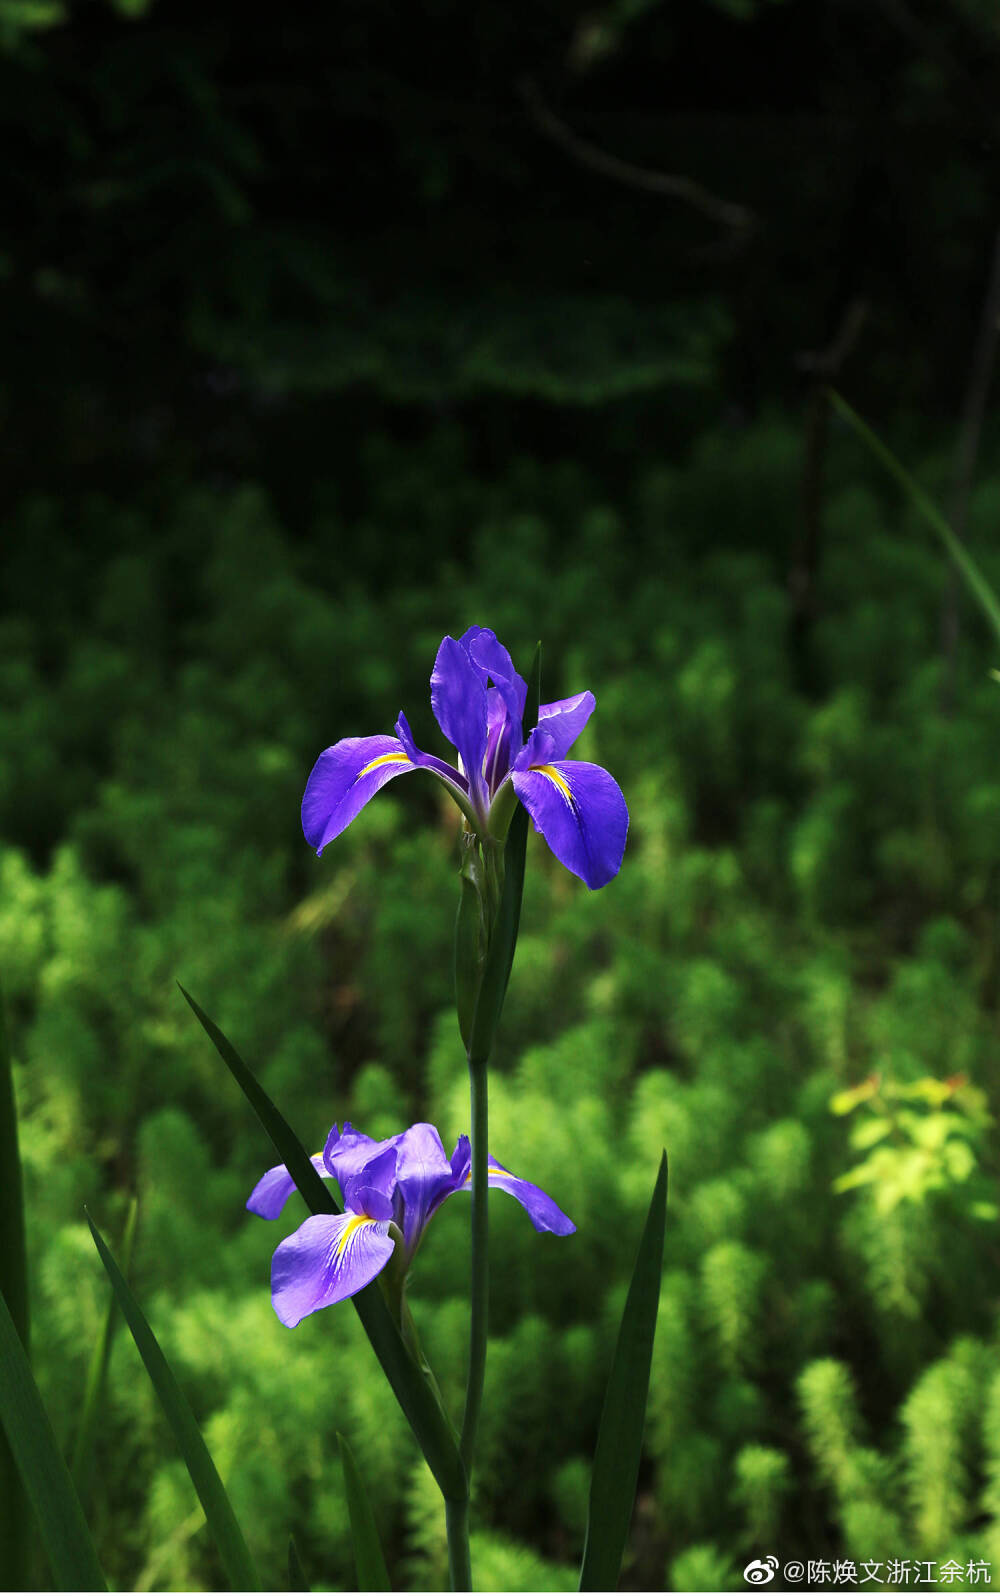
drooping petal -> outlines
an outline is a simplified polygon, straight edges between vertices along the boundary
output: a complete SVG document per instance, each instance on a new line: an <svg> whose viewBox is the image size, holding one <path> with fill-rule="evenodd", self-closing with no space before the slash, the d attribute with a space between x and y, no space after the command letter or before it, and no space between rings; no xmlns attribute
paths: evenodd
<svg viewBox="0 0 1000 1596"><path fill-rule="evenodd" d="M440 644L431 677L431 700L433 712L444 735L459 753L465 773L473 790L481 783L481 770L487 735L486 687L465 646L448 635Z"/></svg>
<svg viewBox="0 0 1000 1596"><path fill-rule="evenodd" d="M545 734L535 732L518 759L511 777L516 792L538 830L561 863L583 880L593 890L602 887L616 875L622 862L629 821L627 806L618 784L604 768L584 762L544 758L537 762L530 760L531 751L545 746Z"/></svg>
<svg viewBox="0 0 1000 1596"><path fill-rule="evenodd" d="M425 1225L441 1202L455 1189L455 1180L451 1163L446 1155L438 1132L431 1124L421 1122L411 1127L397 1139L396 1184L403 1201L404 1241L408 1253L413 1254Z"/></svg>
<svg viewBox="0 0 1000 1596"><path fill-rule="evenodd" d="M340 1215L314 1215L307 1218L295 1233L277 1247L272 1260L271 1287L274 1310L283 1324L293 1328L307 1315L350 1297L374 1279L391 1257L395 1245L388 1235L388 1221L347 1213Z"/></svg>
<svg viewBox="0 0 1000 1596"><path fill-rule="evenodd" d="M586 691L572 697L540 706L538 728L545 731L553 739L549 758L558 759L564 758L591 716L596 702L593 693Z"/></svg>
<svg viewBox="0 0 1000 1596"><path fill-rule="evenodd" d="M490 1187L496 1187L509 1193L525 1208L536 1231L568 1236L576 1231L575 1225L550 1197L536 1185L513 1175L489 1155L487 1163L487 1182ZM471 1191L471 1150L467 1137L461 1137L452 1160L454 1170L455 1190Z"/></svg>
<svg viewBox="0 0 1000 1596"><path fill-rule="evenodd" d="M271 1220L279 1217L288 1199L296 1189L295 1183L284 1164L270 1168L257 1184L246 1204L247 1209L260 1217ZM312 1165L323 1178L331 1178L322 1153L316 1153L311 1158Z"/></svg>
<svg viewBox="0 0 1000 1596"><path fill-rule="evenodd" d="M346 1181L355 1176L368 1164L389 1148L394 1148L399 1139L398 1136L378 1141L355 1129L350 1122L345 1122L342 1133L334 1123L328 1136L323 1155L327 1169L337 1180L344 1192Z"/></svg>
<svg viewBox="0 0 1000 1596"><path fill-rule="evenodd" d="M318 854L345 829L369 800L389 781L415 768L399 739L383 735L364 738L346 738L322 752L310 773L302 802L302 824L305 837Z"/></svg>

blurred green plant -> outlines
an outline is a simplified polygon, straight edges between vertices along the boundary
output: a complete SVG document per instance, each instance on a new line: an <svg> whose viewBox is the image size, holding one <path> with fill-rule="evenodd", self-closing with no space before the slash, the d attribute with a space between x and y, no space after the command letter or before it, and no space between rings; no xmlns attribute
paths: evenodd
<svg viewBox="0 0 1000 1596"><path fill-rule="evenodd" d="M834 1181L834 1189L839 1192L870 1186L877 1210L885 1215L902 1202L921 1203L932 1193L961 1191L966 1212L977 1219L994 1222L998 1213L997 1204L982 1194L991 1188L982 1173L979 1158L993 1120L986 1107L986 1094L961 1076L940 1080L929 1077L905 1084L874 1075L857 1086L836 1093L829 1104L834 1115L847 1115L863 1108L850 1133L851 1147L870 1156Z"/></svg>

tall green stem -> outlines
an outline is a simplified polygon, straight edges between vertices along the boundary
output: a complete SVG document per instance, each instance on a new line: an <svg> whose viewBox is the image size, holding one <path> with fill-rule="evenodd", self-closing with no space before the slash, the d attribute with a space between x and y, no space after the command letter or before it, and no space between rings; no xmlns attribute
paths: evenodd
<svg viewBox="0 0 1000 1596"><path fill-rule="evenodd" d="M468 1525L469 1501L467 1496L459 1499L445 1498L446 1522L448 1541L450 1585L454 1592L470 1592L472 1588Z"/></svg>
<svg viewBox="0 0 1000 1596"><path fill-rule="evenodd" d="M487 1173L488 1149L488 1104L486 1059L477 1060L470 1057L472 1188L470 1350L466 1401L460 1445L460 1454L470 1481L484 1385L488 1321L488 1196Z"/></svg>

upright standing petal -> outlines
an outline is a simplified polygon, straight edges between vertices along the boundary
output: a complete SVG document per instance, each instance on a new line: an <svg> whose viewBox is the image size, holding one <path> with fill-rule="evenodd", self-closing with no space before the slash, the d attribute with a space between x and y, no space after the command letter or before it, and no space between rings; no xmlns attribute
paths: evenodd
<svg viewBox="0 0 1000 1596"><path fill-rule="evenodd" d="M403 1199L404 1239L408 1255L415 1250L426 1223L444 1198L452 1192L455 1184L452 1166L446 1155L436 1128L428 1123L417 1123L399 1137L396 1146L397 1159L396 1172L397 1189Z"/></svg>
<svg viewBox="0 0 1000 1596"><path fill-rule="evenodd" d="M492 679L506 705L511 723L520 729L527 692L527 684L515 669L509 652L498 640L493 630L472 626L459 641L467 647L471 660L480 672L485 686L487 677Z"/></svg>
<svg viewBox="0 0 1000 1596"><path fill-rule="evenodd" d="M328 1136L323 1155L326 1167L345 1193L345 1183L388 1149L394 1148L399 1140L399 1136L378 1141L355 1129L350 1122L345 1122L342 1133L334 1123Z"/></svg>
<svg viewBox="0 0 1000 1596"><path fill-rule="evenodd" d="M294 1327L307 1315L352 1296L370 1282L383 1269L394 1251L394 1243L388 1235L388 1221L348 1212L340 1215L315 1215L308 1217L293 1235L280 1244L273 1255L271 1281L273 1306L280 1321L288 1327Z"/></svg>
<svg viewBox="0 0 1000 1596"><path fill-rule="evenodd" d="M364 806L387 782L415 767L398 739L383 735L364 738L346 738L324 751L316 762L309 777L302 802L302 824L305 837L318 854L346 828Z"/></svg>
<svg viewBox="0 0 1000 1596"><path fill-rule="evenodd" d="M602 887L617 874L623 857L629 818L624 798L614 778L601 767L578 761L563 761L550 757L554 742L541 727L531 737L515 764L511 778L516 792L538 830L560 862L586 882L592 890Z"/></svg>
<svg viewBox="0 0 1000 1596"><path fill-rule="evenodd" d="M439 648L431 678L431 700L433 712L444 735L458 751L472 792L476 793L482 784L482 764L486 746L487 726L486 687L463 644L449 636L444 638Z"/></svg>

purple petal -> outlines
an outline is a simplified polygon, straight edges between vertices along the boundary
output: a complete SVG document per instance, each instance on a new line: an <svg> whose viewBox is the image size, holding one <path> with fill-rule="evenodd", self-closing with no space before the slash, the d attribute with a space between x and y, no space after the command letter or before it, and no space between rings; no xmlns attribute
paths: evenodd
<svg viewBox="0 0 1000 1596"><path fill-rule="evenodd" d="M308 779L302 803L302 824L305 837L318 854L352 821L363 807L388 781L414 768L401 742L389 736L379 735L371 737L343 739L320 755Z"/></svg>
<svg viewBox="0 0 1000 1596"><path fill-rule="evenodd" d="M487 1182L490 1187L497 1187L509 1193L525 1208L536 1231L565 1235L574 1233L576 1228L573 1223L550 1197L536 1185L514 1176L489 1155L488 1159ZM453 1155L455 1190L471 1191L471 1166L470 1145L466 1137L461 1137Z"/></svg>
<svg viewBox="0 0 1000 1596"><path fill-rule="evenodd" d="M247 1209L260 1217L271 1220L279 1217L288 1199L296 1189L295 1183L284 1164L270 1168L257 1184L246 1204ZM310 1158L313 1166L323 1178L330 1178L330 1174L325 1165L323 1153L317 1153Z"/></svg>
<svg viewBox="0 0 1000 1596"><path fill-rule="evenodd" d="M429 1123L419 1123L411 1127L398 1138L396 1176L397 1188L403 1199L404 1239L408 1253L413 1254L425 1225L438 1206L455 1188L455 1179L451 1162L446 1155L437 1130Z"/></svg>
<svg viewBox="0 0 1000 1596"><path fill-rule="evenodd" d="M447 635L440 644L431 678L431 700L433 712L444 735L459 753L465 773L473 790L481 781L481 770L486 744L487 727L486 686L463 644Z"/></svg>
<svg viewBox="0 0 1000 1596"><path fill-rule="evenodd" d="M625 799L613 777L601 767L583 762L546 759L528 763L531 750L544 746L545 732L535 732L518 760L511 778L516 792L530 815L536 831L540 832L560 862L583 880L592 890L602 887L616 875L622 862L629 820Z"/></svg>
<svg viewBox="0 0 1000 1596"><path fill-rule="evenodd" d="M549 758L563 759L580 734L592 714L596 702L593 693L586 691L569 698L540 706L538 727L548 733L552 740L552 747Z"/></svg>
<svg viewBox="0 0 1000 1596"><path fill-rule="evenodd" d="M328 1170L338 1181L343 1192L347 1180L356 1175L368 1164L387 1149L394 1148L399 1136L377 1141L357 1130L347 1121L341 1133L335 1123L328 1136L323 1155Z"/></svg>
<svg viewBox="0 0 1000 1596"><path fill-rule="evenodd" d="M498 641L494 632L488 628L471 627L460 640L467 649L473 663L480 671L485 686L487 676L491 678L506 705L511 722L520 728L527 691L526 681L515 671L509 651Z"/></svg>
<svg viewBox="0 0 1000 1596"><path fill-rule="evenodd" d="M285 1326L295 1327L305 1316L357 1293L376 1276L390 1259L395 1245L388 1235L388 1221L346 1214L309 1216L293 1235L279 1245L273 1257L271 1278L272 1302L277 1316Z"/></svg>
<svg viewBox="0 0 1000 1596"><path fill-rule="evenodd" d="M468 791L468 782L455 767L437 757L420 751L416 746L405 714L401 711L394 728L402 746L412 764L432 771L450 784L458 787L465 795Z"/></svg>
<svg viewBox="0 0 1000 1596"><path fill-rule="evenodd" d="M393 1217L393 1199L396 1183L397 1149L391 1146L365 1163L356 1173L346 1176L341 1184L346 1209L355 1214L364 1215L373 1219L387 1221Z"/></svg>

